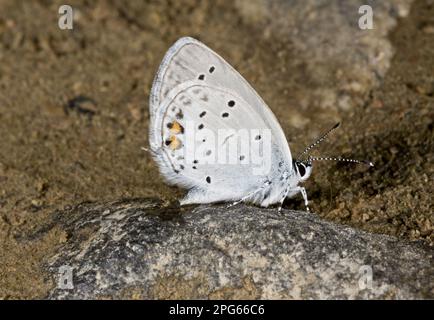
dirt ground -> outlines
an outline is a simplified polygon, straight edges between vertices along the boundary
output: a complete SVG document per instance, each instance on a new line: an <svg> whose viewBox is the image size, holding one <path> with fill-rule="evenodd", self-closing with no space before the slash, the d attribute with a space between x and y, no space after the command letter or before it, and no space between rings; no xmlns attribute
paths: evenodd
<svg viewBox="0 0 434 320"><path fill-rule="evenodd" d="M289 126L288 93L296 84L280 66L286 63L276 52L285 49L286 42L261 37L238 17L231 1L174 1L149 3L114 1L76 1L77 13L74 31L60 31L57 25L59 1L13 1L1 0L0 8L0 298L43 298L52 285L41 272L41 262L67 240L64 232L47 224L53 211L85 201L101 201L132 197L156 197L170 201L182 196L184 191L164 185L153 160L139 148L147 145L148 119L148 98L153 76L167 48L180 36L189 35L197 38L209 45L234 65L262 95L281 121L292 150L301 150L312 138L303 133L313 127L316 133L326 129L339 117L343 127L320 149L319 154L348 156L372 160L376 166L371 169L344 164L318 163L306 186L314 212L327 219L372 232L383 233L412 241L421 241L429 246L434 244L433 190L434 162L434 2L416 0L408 17L399 21L398 26L389 36L396 51L389 70L380 87L370 92L363 106L346 112L329 114L330 121L325 121L327 115L317 107L300 111L308 121L302 129ZM285 204L289 209L304 209L300 198ZM308 77L300 71L297 82ZM274 81L266 81L271 73Z"/></svg>

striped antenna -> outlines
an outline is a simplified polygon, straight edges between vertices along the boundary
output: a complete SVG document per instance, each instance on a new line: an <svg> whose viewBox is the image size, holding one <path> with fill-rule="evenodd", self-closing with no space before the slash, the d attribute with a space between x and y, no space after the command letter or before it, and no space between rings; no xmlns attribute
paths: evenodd
<svg viewBox="0 0 434 320"><path fill-rule="evenodd" d="M313 143L304 149L304 150L297 158L297 159L301 159L301 157L313 148L320 144L329 134L340 126L340 124L339 122L336 124L319 138Z"/></svg>
<svg viewBox="0 0 434 320"><path fill-rule="evenodd" d="M346 158L326 157L309 157L308 160L309 163L313 161L332 161L345 162L349 162L361 164L365 164L370 166L371 167L375 166L374 165L372 162L364 160L359 160Z"/></svg>

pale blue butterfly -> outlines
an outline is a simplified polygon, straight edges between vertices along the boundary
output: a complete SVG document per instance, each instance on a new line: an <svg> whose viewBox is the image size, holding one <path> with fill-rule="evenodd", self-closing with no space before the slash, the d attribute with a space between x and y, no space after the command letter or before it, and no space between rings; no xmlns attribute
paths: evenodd
<svg viewBox="0 0 434 320"><path fill-rule="evenodd" d="M234 203L247 202L266 207L279 202L279 212L284 200L301 192L307 209L308 201L305 188L299 185L311 175L313 161L330 160L373 164L369 162L342 158L317 158L309 156L304 159L300 158L326 138L338 125L336 125L303 151L297 160L293 159L284 133L276 118L270 109L245 79L222 58L202 43L190 37L185 37L178 40L167 52L160 66L152 87L150 98L150 149L166 182L189 190L181 204L229 201ZM253 163L254 149L258 151L257 156L261 163ZM220 155L223 149L230 154ZM241 140L241 133L248 133ZM238 161L224 161L231 158ZM257 170L260 164L264 170ZM230 149L229 144L236 147Z"/></svg>

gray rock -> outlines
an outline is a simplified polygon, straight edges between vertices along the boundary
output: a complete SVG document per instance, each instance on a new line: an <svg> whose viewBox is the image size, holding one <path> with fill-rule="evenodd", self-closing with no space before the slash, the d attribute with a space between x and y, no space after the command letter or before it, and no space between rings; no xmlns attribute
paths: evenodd
<svg viewBox="0 0 434 320"><path fill-rule="evenodd" d="M259 298L298 299L411 298L434 298L433 249L418 243L406 243L387 236L367 233L321 220L316 214L284 210L282 214L278 214L276 209L263 209L242 204L228 209L226 205L189 207L163 207L159 201L142 199L98 204L84 204L57 213L54 223L66 231L68 239L56 255L48 259L46 269L54 281L58 282L60 266L73 267L73 289L61 289L58 285L49 294L49 299L92 298ZM368 279L372 267L372 284Z"/></svg>

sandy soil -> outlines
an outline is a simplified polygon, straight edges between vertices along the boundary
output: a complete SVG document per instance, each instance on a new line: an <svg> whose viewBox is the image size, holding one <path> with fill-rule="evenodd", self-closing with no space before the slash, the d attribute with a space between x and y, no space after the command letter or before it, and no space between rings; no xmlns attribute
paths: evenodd
<svg viewBox="0 0 434 320"><path fill-rule="evenodd" d="M327 154L367 158L375 163L375 169L328 163L319 163L306 187L311 198L313 211L325 218L369 231L393 235L403 239L422 241L428 245L434 244L434 226L432 193L434 144L433 128L434 94L434 3L427 1L416 1L408 18L402 19L390 37L396 52L389 70L381 86L371 92L362 107L326 117L327 111L299 110L308 121L300 128L291 127L288 121L288 92L298 84L280 66L285 65L285 56L275 55L280 50L285 50L286 41L278 39L267 39L252 31L238 15L231 1L192 1L143 4L119 1L102 2L76 1L78 9L76 26L73 32L60 32L57 26L57 9L62 1L1 1L0 6L0 294L0 298L43 298L51 284L40 271L41 262L66 240L66 233L46 223L54 211L80 202L110 200L129 197L157 197L170 201L180 197L184 192L164 185L152 160L140 147L147 145L148 105L147 101L152 79L164 53L173 41L184 35L194 36L208 44L234 65L253 85L269 104L280 120L293 150L301 150L313 137L304 133L312 127L315 134L329 127L338 117L342 122L342 127L323 150ZM287 208L304 209L300 199L285 203ZM308 79L301 69L296 81Z"/></svg>

